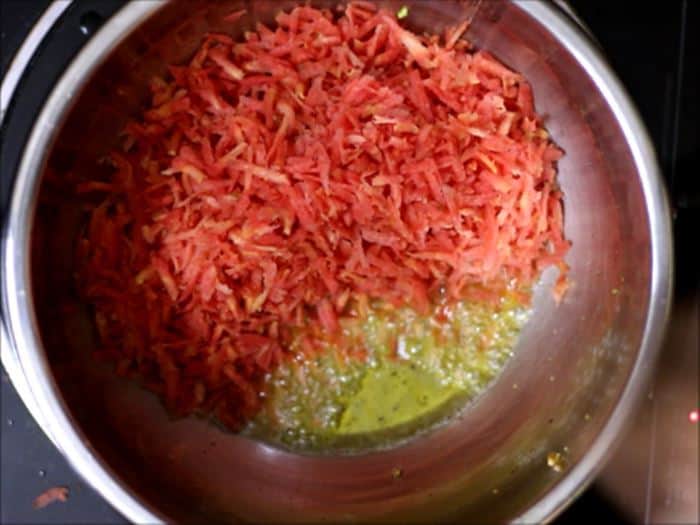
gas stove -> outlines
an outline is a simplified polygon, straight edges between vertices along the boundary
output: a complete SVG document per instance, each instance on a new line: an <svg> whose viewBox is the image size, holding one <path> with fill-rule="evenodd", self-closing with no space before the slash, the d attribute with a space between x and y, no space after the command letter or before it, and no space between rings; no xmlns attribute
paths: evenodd
<svg viewBox="0 0 700 525"><path fill-rule="evenodd" d="M698 522L698 426L689 414L698 408L698 318L700 312L698 286L700 262L692 244L696 244L700 204L700 188L696 171L697 135L697 58L697 47L690 28L697 27L697 3L689 0L670 0L664 3L592 2L588 0L569 0L571 5L595 36L638 107L653 138L666 179L674 212L674 232L676 240L676 303L656 381L625 442L593 486L581 496L555 522L559 524L589 522L596 519L614 523ZM49 91L72 57L108 17L124 4L124 0L30 0L0 0L1 62L3 76L7 75L2 96L3 125L0 137L0 214L4 211L20 153L33 121ZM56 523L125 523L124 519L81 480L32 420L3 371L2 384L0 519L3 523L33 522ZM33 511L32 500L41 492L55 485L70 487L69 502ZM27 67L10 69L10 63Z"/></svg>

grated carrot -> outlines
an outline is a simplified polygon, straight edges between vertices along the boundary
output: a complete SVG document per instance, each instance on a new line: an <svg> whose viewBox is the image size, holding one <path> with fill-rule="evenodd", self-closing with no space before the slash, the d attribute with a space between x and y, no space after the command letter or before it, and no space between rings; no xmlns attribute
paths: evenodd
<svg viewBox="0 0 700 525"><path fill-rule="evenodd" d="M484 51L468 52L470 45L456 45L467 25L446 31L446 41L418 36L401 27L394 15L367 2L351 2L337 19L331 12L302 6L279 15L274 29L259 25L239 43L221 34L209 34L189 64L170 67L170 77L152 82L152 99L140 119L126 127L128 149L112 155L110 174L77 186L78 193L107 194L91 214L83 241L82 289L97 311L104 353L119 356L120 371L141 377L178 412L212 411L229 426L238 426L261 407L258 392L266 374L288 356L291 337L313 324L332 334L343 316L366 312L368 298L425 311L441 289L454 301L512 281L531 284L547 265L560 265L569 245L563 234L562 196L555 182L556 162L563 153L549 139L533 109L532 91L526 80ZM235 12L227 18L232 24L243 12Z"/></svg>
<svg viewBox="0 0 700 525"><path fill-rule="evenodd" d="M33 509L41 509L57 501L64 502L68 501L69 490L65 487L51 487L42 493L33 500Z"/></svg>

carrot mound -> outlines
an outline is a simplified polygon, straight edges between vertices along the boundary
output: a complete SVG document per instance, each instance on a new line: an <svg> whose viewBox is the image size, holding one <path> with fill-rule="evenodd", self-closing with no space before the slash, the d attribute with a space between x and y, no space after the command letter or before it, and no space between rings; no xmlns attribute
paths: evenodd
<svg viewBox="0 0 700 525"><path fill-rule="evenodd" d="M275 30L259 24L241 43L224 34L209 34L188 65L170 67L169 79L153 79L151 102L137 121L127 126L124 150L110 155L112 169L78 185L77 192L101 195L103 199L92 211L78 247L81 289L94 307L103 356L116 361L118 373L138 375L179 413L212 412L228 426L237 427L260 408L260 388L266 374L293 353L289 341L306 330L335 334L342 316L360 316L372 299L425 312L439 294L451 300L464 299L473 289L532 283L546 266L558 265L565 276L562 196L555 181L556 163L563 153L550 140L535 112L531 88L524 78L460 37L467 26L449 29L444 36L417 36L400 26L393 15L365 2L352 2L337 19L332 13L303 6L277 16Z"/></svg>

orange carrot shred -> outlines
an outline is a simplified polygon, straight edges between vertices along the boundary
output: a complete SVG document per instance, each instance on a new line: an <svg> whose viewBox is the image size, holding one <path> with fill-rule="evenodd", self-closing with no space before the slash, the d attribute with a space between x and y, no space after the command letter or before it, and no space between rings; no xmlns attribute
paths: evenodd
<svg viewBox="0 0 700 525"><path fill-rule="evenodd" d="M558 297L565 292L567 266L562 263L570 244L564 239L562 196L556 185L556 163L562 153L551 141L534 109L533 91L524 79L485 51L470 52L463 35L467 23L448 30L443 41L416 35L401 26L393 14L356 0L334 19L331 13L304 6L279 14L275 30L259 25L238 43L225 35L209 35L189 63L170 67L169 78L153 80L147 110L126 128L128 149L113 156L109 173L81 183L75 191L90 198L104 194L106 199L92 211L80 246L82 291L95 308L104 355L116 356L121 373L140 375L176 412L211 411L229 426L240 425L261 407L258 392L267 374L291 355L291 337L311 328L317 333L335 334L344 315L363 315L374 300L427 312L435 290L443 290L455 301L510 282L531 285L546 266L557 265L562 273L555 292ZM300 351L314 351L313 336L301 337ZM233 27L244 13L235 11L223 19Z"/></svg>
<svg viewBox="0 0 700 525"><path fill-rule="evenodd" d="M67 487L52 487L42 493L33 500L33 508L40 509L45 507L56 501L65 502L68 500L68 496L69 492Z"/></svg>

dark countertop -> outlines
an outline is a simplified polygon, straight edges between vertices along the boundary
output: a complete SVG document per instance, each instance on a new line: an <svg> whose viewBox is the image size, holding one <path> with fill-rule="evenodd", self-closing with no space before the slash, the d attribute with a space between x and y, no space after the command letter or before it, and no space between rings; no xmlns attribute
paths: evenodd
<svg viewBox="0 0 700 525"><path fill-rule="evenodd" d="M664 3L638 3L632 10L627 2L592 2L588 0L574 0L573 4L601 42L613 66L617 70L636 102L652 134L676 205L676 239L697 239L697 178L692 160L697 154L697 107L694 97L697 90L697 64L692 65L693 70L679 71L679 41L684 36L680 22L693 9L696 22L696 2L669 1ZM0 424L0 523L70 523L113 524L126 522L95 491L84 483L50 442L25 409L3 370L1 385ZM673 323L669 341L690 341L690 354L695 339L695 367L697 367L698 258L686 246L691 243L678 243L677 293L691 313L690 320ZM621 511L606 498L603 491L619 500L623 497L609 488L615 476L605 475L604 482L588 490L557 520L556 524L601 522L610 523L626 523ZM4 71L11 57L7 51L16 47L48 0L0 0L0 20L2 67ZM32 501L43 491L54 486L67 486L70 491L69 501L38 510L32 509ZM644 496L631 502L622 502L634 516L634 507L646 507L648 520L649 503ZM654 447L645 449L640 457L654 467ZM697 409L698 384L696 375L694 381L694 402ZM686 54L686 68L690 67L689 56L698 56L688 50ZM612 464L622 464L616 456ZM694 492L697 499L697 473ZM673 399L673 391L665 394ZM697 444L694 459L697 465ZM95 0L83 0L86 4Z"/></svg>
<svg viewBox="0 0 700 525"><path fill-rule="evenodd" d="M0 523L7 524L23 523L100 524L126 523L124 519L115 511L76 474L31 417L11 385L6 373L2 370L1 405L2 423L0 449L2 459L0 473ZM69 501L65 504L54 504L40 510L33 509L32 502L41 493L54 485L69 487Z"/></svg>

